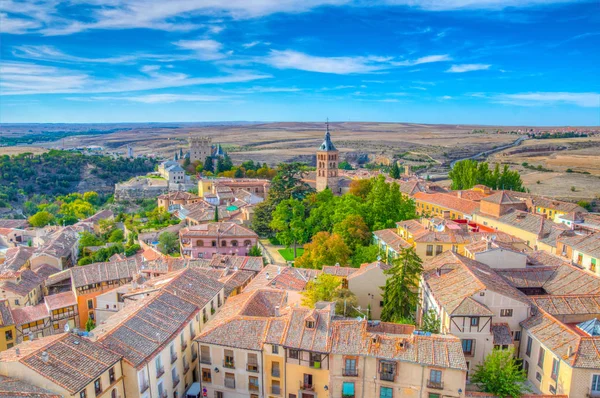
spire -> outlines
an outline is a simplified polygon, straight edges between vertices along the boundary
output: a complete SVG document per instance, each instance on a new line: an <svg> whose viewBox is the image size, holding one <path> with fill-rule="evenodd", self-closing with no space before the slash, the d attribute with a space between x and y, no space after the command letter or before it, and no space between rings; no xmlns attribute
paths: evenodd
<svg viewBox="0 0 600 398"><path fill-rule="evenodd" d="M326 131L323 143L320 145L319 150L322 151L335 151L337 150L331 141L329 127L328 119L327 118L326 127Z"/></svg>

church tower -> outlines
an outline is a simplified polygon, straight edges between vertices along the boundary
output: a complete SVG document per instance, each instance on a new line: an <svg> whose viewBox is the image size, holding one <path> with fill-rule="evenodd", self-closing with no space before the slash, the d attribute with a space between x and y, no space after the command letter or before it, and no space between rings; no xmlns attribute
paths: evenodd
<svg viewBox="0 0 600 398"><path fill-rule="evenodd" d="M325 138L323 142L317 150L317 165L316 190L319 192L324 190L328 187L336 195L340 193L338 183L339 178L338 173L339 152L335 147L331 141L328 122L327 121Z"/></svg>

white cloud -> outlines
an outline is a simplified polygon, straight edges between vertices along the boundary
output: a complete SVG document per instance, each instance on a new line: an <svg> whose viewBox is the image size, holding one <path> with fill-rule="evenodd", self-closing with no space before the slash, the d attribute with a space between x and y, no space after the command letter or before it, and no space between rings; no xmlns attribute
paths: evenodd
<svg viewBox="0 0 600 398"><path fill-rule="evenodd" d="M435 55L427 56L412 60L394 61L392 57L383 56L327 57L316 56L292 50L283 50L285 51L272 50L269 55L258 60L258 61L279 69L295 69L323 73L339 74L343 75L348 74L361 74L374 73L395 67L414 65L426 63L447 61L451 59L448 55Z"/></svg>
<svg viewBox="0 0 600 398"><path fill-rule="evenodd" d="M44 45L21 45L23 46L18 46L13 49L13 55L18 58L44 60L44 61L60 63L97 63L118 64L131 62L136 60L139 57L133 55L99 58L80 57L67 54L59 50L52 46Z"/></svg>
<svg viewBox="0 0 600 398"><path fill-rule="evenodd" d="M452 96L444 95L446 96L442 96L441 99L444 100L449 100L454 98Z"/></svg>
<svg viewBox="0 0 600 398"><path fill-rule="evenodd" d="M205 28L206 25L189 23L190 16L201 15L211 17L223 15L238 19L256 18L279 13L303 13L322 6L341 6L345 5L362 6L407 6L431 11L475 9L486 9L497 10L509 7L526 7L549 4L575 2L579 0L374 0L369 2L362 0L230 0L226 1L218 0L110 0L106 1L94 0L81 0L76 3L86 8L86 22L74 19L65 11L64 2L53 0L43 0L20 2L12 0L4 0L0 6L5 15L10 14L1 25L0 29L5 33L21 34L36 31L46 35L65 35L93 29L120 29L143 28L170 31L187 31ZM217 33L223 28L219 26L209 26L208 30Z"/></svg>
<svg viewBox="0 0 600 398"><path fill-rule="evenodd" d="M505 94L499 94L491 96L492 101L495 102L514 105L527 106L563 104L573 105L581 107L600 107L600 93L596 93L550 92L531 92L529 93ZM481 93L475 93L479 95L476 95L481 97Z"/></svg>
<svg viewBox="0 0 600 398"><path fill-rule="evenodd" d="M223 96L188 94L147 94L149 95L131 96L124 97L116 96L98 96L90 97L89 100L102 101L106 100L125 101L151 104L160 103L189 102L205 102L222 101L227 99L230 97ZM70 100L81 100L76 97L75 98L71 97Z"/></svg>
<svg viewBox="0 0 600 398"><path fill-rule="evenodd" d="M147 73L156 71L160 69L160 66L158 65L146 65L141 68L140 69L141 72Z"/></svg>
<svg viewBox="0 0 600 398"><path fill-rule="evenodd" d="M246 89L234 90L227 90L230 92L239 94L262 93L268 93L289 92L298 92L303 90L301 88L293 87L267 87L255 86Z"/></svg>
<svg viewBox="0 0 600 398"><path fill-rule="evenodd" d="M215 60L224 58L226 55L221 52L222 44L214 40L206 39L199 40L180 40L173 43L175 45L183 49L191 50L195 52L199 59L204 60Z"/></svg>
<svg viewBox="0 0 600 398"><path fill-rule="evenodd" d="M329 87L324 87L319 90L322 91L331 91L336 90L353 89L357 87L353 85L337 85L339 86Z"/></svg>
<svg viewBox="0 0 600 398"><path fill-rule="evenodd" d="M460 64L456 65L452 65L446 72L451 73L462 73L481 70L486 70L488 69L492 66L488 64Z"/></svg>
<svg viewBox="0 0 600 398"><path fill-rule="evenodd" d="M242 44L243 47L246 48L251 48L256 46L262 43L261 41L253 41L251 42Z"/></svg>
<svg viewBox="0 0 600 398"><path fill-rule="evenodd" d="M448 54L444 54L442 55L432 55L423 57L413 60L408 60L396 62L392 62L391 65L402 66L412 66L422 64L440 62L451 61L452 59Z"/></svg>
<svg viewBox="0 0 600 398"><path fill-rule="evenodd" d="M125 92L188 86L235 83L241 83L272 77L268 75L247 71L237 71L226 75L207 77L197 77L175 72L163 73L153 70L146 71L144 75L123 78L105 79L99 79L79 71L65 68L60 68L21 62L5 62L0 65L0 89L4 95L46 94L55 93L100 93Z"/></svg>

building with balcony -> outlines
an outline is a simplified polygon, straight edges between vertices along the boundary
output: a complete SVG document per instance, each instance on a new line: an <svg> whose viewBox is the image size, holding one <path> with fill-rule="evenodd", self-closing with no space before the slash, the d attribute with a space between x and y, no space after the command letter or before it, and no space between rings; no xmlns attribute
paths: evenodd
<svg viewBox="0 0 600 398"><path fill-rule="evenodd" d="M125 389L127 397L160 397L177 393L180 397L192 383L199 380L198 367L198 352L191 342L203 326L219 308L218 303L224 299L223 284L214 279L211 272L195 268L181 270L161 279L160 288L152 287L152 292L148 295L141 291L138 298L94 329L94 338L105 347L123 355L123 366L125 378ZM208 314L203 320L202 313Z"/></svg>
<svg viewBox="0 0 600 398"><path fill-rule="evenodd" d="M441 333L455 335L461 339L462 347L468 368L472 369L481 363L494 347L507 348L518 345L521 333L520 322L528 318L530 314L531 302L526 295L511 285L487 265L452 252L447 252L425 263L420 285L421 298L418 311L418 318L432 309L441 321Z"/></svg>
<svg viewBox="0 0 600 398"><path fill-rule="evenodd" d="M99 344L72 333L64 333L25 342L4 352L0 353L0 375L18 379L23 382L46 390L64 397L81 398L112 398L125 396L123 374L120 355L106 349Z"/></svg>
<svg viewBox="0 0 600 398"><path fill-rule="evenodd" d="M414 326L356 320L334 320L332 324L330 366L329 396L353 398L364 397L423 397L432 398L465 396L466 364L463 354L460 340L453 336L414 334Z"/></svg>
<svg viewBox="0 0 600 398"><path fill-rule="evenodd" d="M258 235L253 231L238 224L231 222L216 222L205 224L183 228L179 233L180 238L181 252L184 257L189 258L210 258L215 254L247 256L251 247L256 245L258 241Z"/></svg>

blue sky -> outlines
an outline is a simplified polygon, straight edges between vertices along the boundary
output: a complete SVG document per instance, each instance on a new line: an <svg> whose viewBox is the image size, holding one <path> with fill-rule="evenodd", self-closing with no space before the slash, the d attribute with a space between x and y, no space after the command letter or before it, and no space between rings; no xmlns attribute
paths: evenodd
<svg viewBox="0 0 600 398"><path fill-rule="evenodd" d="M600 4L596 1L540 0L164 0L90 0L72 1L50 0L4 0L0 4L0 122L58 122L279 121L383 121L462 124L543 125L600 125Z"/></svg>

